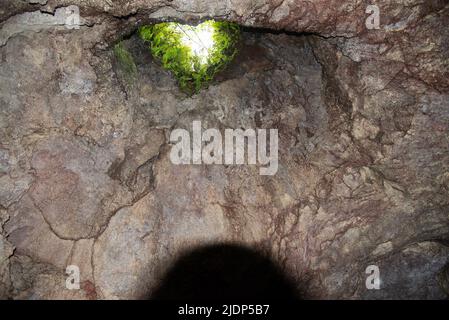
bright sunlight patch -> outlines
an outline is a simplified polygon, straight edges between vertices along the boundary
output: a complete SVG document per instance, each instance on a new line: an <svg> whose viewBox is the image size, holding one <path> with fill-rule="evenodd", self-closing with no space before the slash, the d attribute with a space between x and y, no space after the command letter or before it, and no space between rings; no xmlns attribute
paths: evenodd
<svg viewBox="0 0 449 320"><path fill-rule="evenodd" d="M213 79L217 72L223 69L234 57L237 51L237 44L240 35L240 31L238 25L228 22L221 22L209 20L196 26L185 25L175 22L168 22L144 26L139 29L139 34L142 39L148 43L153 56L159 60L164 68L171 71L177 79L182 90L188 93L195 93L205 86Z"/></svg>

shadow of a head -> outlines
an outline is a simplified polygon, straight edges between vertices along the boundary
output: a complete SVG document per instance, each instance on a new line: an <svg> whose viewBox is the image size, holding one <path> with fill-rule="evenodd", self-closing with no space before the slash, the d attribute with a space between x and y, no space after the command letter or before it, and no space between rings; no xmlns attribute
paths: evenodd
<svg viewBox="0 0 449 320"><path fill-rule="evenodd" d="M158 300L244 300L250 299L264 300L297 299L299 298L294 285L270 259L254 250L234 245L214 245L199 248L181 256L167 273L159 286L150 298Z"/></svg>

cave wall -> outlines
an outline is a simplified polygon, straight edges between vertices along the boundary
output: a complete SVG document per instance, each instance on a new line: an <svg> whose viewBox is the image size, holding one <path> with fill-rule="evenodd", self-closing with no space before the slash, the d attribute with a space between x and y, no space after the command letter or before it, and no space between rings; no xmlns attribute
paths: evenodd
<svg viewBox="0 0 449 320"><path fill-rule="evenodd" d="M79 30L67 30L57 18L63 7L78 1L40 1L33 3L7 1L0 13L0 256L0 298L128 299L138 298L154 289L168 266L185 250L207 243L228 242L247 245L268 254L293 278L305 298L446 298L449 224L449 92L448 37L448 4L444 1L409 2L380 0L381 30L367 30L365 25L367 1L207 1L85 1L78 3L83 21ZM190 98L181 93L171 75L158 66L132 32L138 25L168 17L190 22L206 16L235 21L245 26L304 33L306 35L245 31L239 56L209 88ZM188 128L194 120L201 120L204 128L277 128L279 132L279 170L273 177L259 176L257 166L176 166L169 161L169 134L172 128ZM128 75L114 55L112 47L122 37L137 66L136 74ZM81 268L82 290L66 290L64 268L73 263ZM366 266L373 264L380 266L382 290L365 290Z"/></svg>

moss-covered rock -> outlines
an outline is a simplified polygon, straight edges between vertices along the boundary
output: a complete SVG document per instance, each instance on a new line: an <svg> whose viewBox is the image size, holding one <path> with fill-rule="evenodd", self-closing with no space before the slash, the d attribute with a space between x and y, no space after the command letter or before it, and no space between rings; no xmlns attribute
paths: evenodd
<svg viewBox="0 0 449 320"><path fill-rule="evenodd" d="M233 23L209 20L196 26L182 25L176 22L169 22L143 26L139 30L139 34L142 39L149 44L150 51L157 60L159 60L164 68L171 71L178 81L180 88L187 93L192 94L197 92L208 84L220 70L221 70L233 59L237 52L237 43L240 37L240 33L239 26ZM210 43L206 44L200 35L207 32L210 32ZM190 46L189 42L201 49L201 55Z"/></svg>
<svg viewBox="0 0 449 320"><path fill-rule="evenodd" d="M137 72L137 68L133 58L131 54L125 47L122 42L120 42L114 46L114 50L113 50L118 63L118 65L121 70L122 71L129 82L134 78Z"/></svg>

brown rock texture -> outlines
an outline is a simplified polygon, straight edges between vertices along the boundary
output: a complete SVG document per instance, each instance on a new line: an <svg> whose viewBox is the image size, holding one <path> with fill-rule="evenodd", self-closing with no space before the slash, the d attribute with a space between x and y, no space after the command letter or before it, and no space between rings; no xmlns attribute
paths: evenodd
<svg viewBox="0 0 449 320"><path fill-rule="evenodd" d="M366 29L368 1L347 0L163 1L142 0L26 1L3 0L0 16L0 299L139 299L155 289L166 270L183 252L204 244L231 243L252 247L271 257L293 280L305 298L330 299L443 299L448 297L449 231L449 2L445 1L376 1L380 14L380 29ZM240 52L232 64L206 89L191 97L180 92L173 77L156 63L134 32L139 25L170 19L191 23L206 18L229 20L250 28L243 30ZM175 165L169 160L171 129L190 128L195 119L205 128L275 128L279 130L279 169L274 176L260 176L258 166ZM121 39L135 61L137 73L128 75L114 54L113 47ZM79 30L65 28L63 9L71 4L79 6L81 18ZM79 291L66 289L66 266L75 265L80 268L81 284ZM380 267L381 290L368 290L365 285L368 265Z"/></svg>

